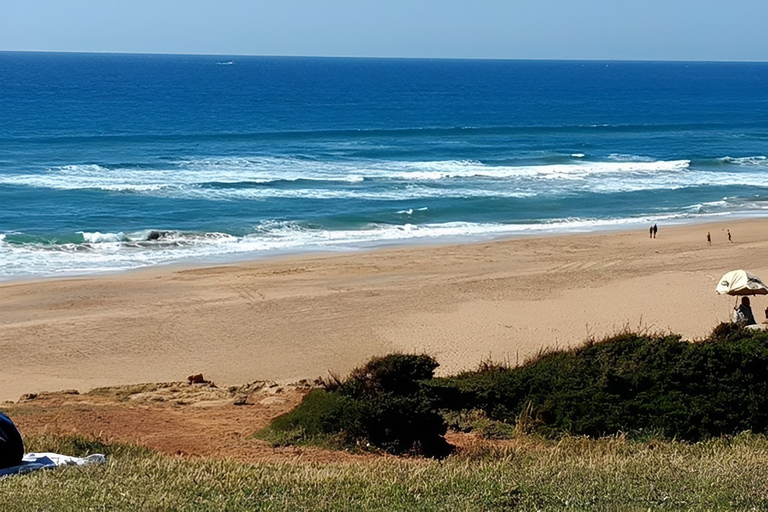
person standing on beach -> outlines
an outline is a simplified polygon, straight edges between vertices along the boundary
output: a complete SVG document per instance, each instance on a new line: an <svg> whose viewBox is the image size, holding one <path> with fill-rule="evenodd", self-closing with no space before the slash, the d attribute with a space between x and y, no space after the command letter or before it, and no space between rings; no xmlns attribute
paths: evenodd
<svg viewBox="0 0 768 512"><path fill-rule="evenodd" d="M708 245L711 246L711 235L709 231L707 234L707 237Z"/></svg>
<svg viewBox="0 0 768 512"><path fill-rule="evenodd" d="M653 227L652 225L649 229L649 238L653 238Z"/></svg>
<svg viewBox="0 0 768 512"><path fill-rule="evenodd" d="M728 240L731 244L732 242L733 244L731 234L729 228L727 231Z"/></svg>
<svg viewBox="0 0 768 512"><path fill-rule="evenodd" d="M655 238L657 238L656 237L658 230L657 224L654 224L652 228L652 237Z"/></svg>

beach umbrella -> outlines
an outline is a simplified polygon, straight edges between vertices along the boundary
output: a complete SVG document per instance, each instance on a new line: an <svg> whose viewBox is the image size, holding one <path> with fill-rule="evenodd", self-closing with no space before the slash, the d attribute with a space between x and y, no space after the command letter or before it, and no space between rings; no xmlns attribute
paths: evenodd
<svg viewBox="0 0 768 512"><path fill-rule="evenodd" d="M716 288L717 294L738 296L749 295L764 295L768 294L768 286L765 285L760 278L744 270L734 270L723 275Z"/></svg>

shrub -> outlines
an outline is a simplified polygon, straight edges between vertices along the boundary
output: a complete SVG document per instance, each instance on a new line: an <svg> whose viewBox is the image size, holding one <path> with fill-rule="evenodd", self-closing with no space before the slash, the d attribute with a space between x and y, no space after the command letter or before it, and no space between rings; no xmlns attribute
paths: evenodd
<svg viewBox="0 0 768 512"><path fill-rule="evenodd" d="M362 441L392 453L415 452L433 456L447 454L450 448L443 437L447 425L438 411L481 411L483 420L470 427L492 437L508 437L514 432L536 432L548 435L572 434L596 437L621 433L642 437L649 435L694 441L715 436L736 434L743 431L768 433L768 333L726 324L717 325L708 339L693 344L676 335L651 335L626 332L599 342L589 342L575 349L542 352L536 358L514 368L484 363L478 370L447 378L432 378L437 362L429 356L396 354L374 359L353 371L345 381L335 379L330 389L313 391L297 409L273 422L272 429L285 439L338 439L347 447Z"/></svg>
<svg viewBox="0 0 768 512"><path fill-rule="evenodd" d="M333 446L352 446L365 437L365 430L363 426L365 410L362 403L344 395L319 389L314 389L308 393L300 405L291 411L276 418L272 422L268 431L261 434L262 437L276 444L301 444L312 443Z"/></svg>
<svg viewBox="0 0 768 512"><path fill-rule="evenodd" d="M737 340L751 336L755 332L744 326L745 325L729 322L723 322L714 328L708 339L710 341L732 341Z"/></svg>
<svg viewBox="0 0 768 512"><path fill-rule="evenodd" d="M513 424L523 416L541 432L547 434L569 433L594 437L621 432L653 431L668 437L692 440L749 430L762 433L768 431L768 334L727 325L717 326L708 340L697 343L684 342L676 335L659 336L625 333L597 343L589 343L577 349L549 352L517 368L495 368L465 373L452 378L438 379L429 386L441 407L455 410L481 408L489 418Z"/></svg>
<svg viewBox="0 0 768 512"><path fill-rule="evenodd" d="M432 356L424 355L391 354L383 357L374 357L367 364L353 370L348 379L342 384L340 392L356 396L375 396L385 393L390 393L404 396L412 393L416 393L421 389L421 382L432 378L435 370L439 365Z"/></svg>
<svg viewBox="0 0 768 512"><path fill-rule="evenodd" d="M275 419L270 426L270 432L262 435L272 440L280 439L284 442L317 442L327 444L329 440L334 440L349 448L365 442L393 454L416 453L437 457L449 454L451 447L443 437L446 431L446 425L442 417L433 407L432 401L422 382L433 377L437 362L428 355L393 354L383 357L374 358L365 365L354 370L346 380L327 390L312 390L296 409Z"/></svg>

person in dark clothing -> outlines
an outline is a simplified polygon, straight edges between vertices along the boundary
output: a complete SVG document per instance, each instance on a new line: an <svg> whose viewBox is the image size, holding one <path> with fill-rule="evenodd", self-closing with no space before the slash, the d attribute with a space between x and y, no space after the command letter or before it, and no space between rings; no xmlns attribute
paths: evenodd
<svg viewBox="0 0 768 512"><path fill-rule="evenodd" d="M0 469L11 467L20 464L24 455L24 446L22 437L15 425L5 414L0 413Z"/></svg>
<svg viewBox="0 0 768 512"><path fill-rule="evenodd" d="M750 305L750 301L748 297L742 297L741 302L739 306L735 308L734 313L734 323L742 325L751 325L756 324Z"/></svg>
<svg viewBox="0 0 768 512"><path fill-rule="evenodd" d="M653 238L657 238L656 237L658 230L657 224L654 224L652 228L653 232L652 234Z"/></svg>

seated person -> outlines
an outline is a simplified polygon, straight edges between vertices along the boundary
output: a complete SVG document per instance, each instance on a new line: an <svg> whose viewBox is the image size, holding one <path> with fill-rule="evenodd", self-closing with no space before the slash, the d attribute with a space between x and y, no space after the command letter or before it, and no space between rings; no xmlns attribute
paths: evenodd
<svg viewBox="0 0 768 512"><path fill-rule="evenodd" d="M20 464L24 455L24 447L21 435L16 427L10 419L4 414L0 412L0 469L11 467Z"/></svg>
<svg viewBox="0 0 768 512"><path fill-rule="evenodd" d="M750 301L748 297L742 297L740 305L734 309L734 315L733 322L741 325L751 325L756 324L750 305Z"/></svg>

